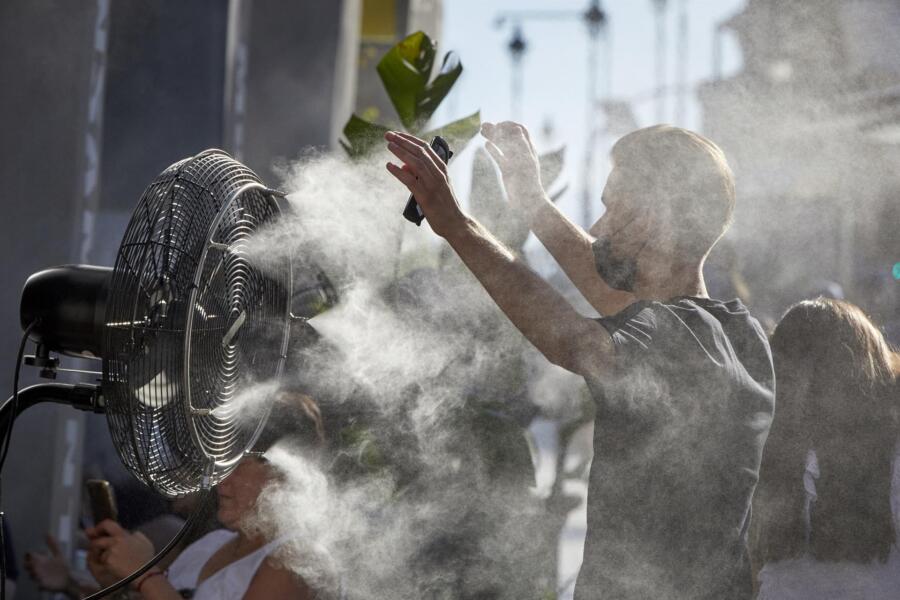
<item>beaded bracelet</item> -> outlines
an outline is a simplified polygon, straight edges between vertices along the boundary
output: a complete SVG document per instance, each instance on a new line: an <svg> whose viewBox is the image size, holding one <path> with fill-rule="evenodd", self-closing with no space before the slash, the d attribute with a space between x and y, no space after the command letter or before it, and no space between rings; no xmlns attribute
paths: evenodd
<svg viewBox="0 0 900 600"><path fill-rule="evenodd" d="M136 591L140 593L141 588L144 583L149 579L155 576L160 575L164 575L164 573L160 568L154 567L142 574L139 578L132 582L132 588Z"/></svg>

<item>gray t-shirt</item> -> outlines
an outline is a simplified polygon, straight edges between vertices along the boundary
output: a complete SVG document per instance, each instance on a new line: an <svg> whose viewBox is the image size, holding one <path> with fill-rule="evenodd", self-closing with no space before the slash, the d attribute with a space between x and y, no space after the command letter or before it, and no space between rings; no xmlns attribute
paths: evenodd
<svg viewBox="0 0 900 600"><path fill-rule="evenodd" d="M594 440L594 459L590 474L584 559L576 586L575 599L750 599L751 581L746 548L751 499L774 406L774 377L770 348L761 327L739 300L724 302L712 299L681 297L664 303L640 301L611 317L600 319L612 337L617 361L610 376L587 382L597 405Z"/></svg>

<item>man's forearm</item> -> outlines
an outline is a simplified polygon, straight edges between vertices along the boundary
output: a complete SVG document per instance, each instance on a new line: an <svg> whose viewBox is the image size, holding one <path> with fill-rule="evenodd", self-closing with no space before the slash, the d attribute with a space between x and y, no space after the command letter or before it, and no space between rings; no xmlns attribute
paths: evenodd
<svg viewBox="0 0 900 600"><path fill-rule="evenodd" d="M464 222L447 235L446 239L502 311L523 334L548 360L573 372L584 374L584 357L592 354L592 359L602 360L602 356L595 356L602 349L608 336L602 326L578 313L558 292L501 244L474 219L466 218Z"/></svg>
<svg viewBox="0 0 900 600"><path fill-rule="evenodd" d="M403 162L403 167L388 162L385 168L415 195L434 232L446 239L469 269L509 319L548 360L573 372L586 376L593 376L612 362L612 343L609 335L600 323L581 315L551 286L519 260L476 221L462 211L451 187L444 164L424 140L396 132L389 132L384 136L388 142L388 150ZM538 167L532 152L533 166ZM491 152L500 153L494 147Z"/></svg>
<svg viewBox="0 0 900 600"><path fill-rule="evenodd" d="M617 313L633 301L631 294L613 289L606 285L596 271L592 247L593 239L579 226L566 217L550 200L545 194L542 193L516 199L529 226L536 236L547 249L588 302L602 315L609 315Z"/></svg>

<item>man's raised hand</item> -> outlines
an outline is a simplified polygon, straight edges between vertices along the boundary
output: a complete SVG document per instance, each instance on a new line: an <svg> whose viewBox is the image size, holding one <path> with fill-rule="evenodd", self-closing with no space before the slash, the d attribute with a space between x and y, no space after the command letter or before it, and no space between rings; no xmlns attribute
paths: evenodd
<svg viewBox="0 0 900 600"><path fill-rule="evenodd" d="M487 139L486 148L488 152L499 166L510 203L520 208L526 208L536 201L543 201L544 193L540 178L540 169L538 156L526 128L522 124L507 121L496 124L482 123L481 134Z"/></svg>
<svg viewBox="0 0 900 600"><path fill-rule="evenodd" d="M390 131L385 134L388 150L403 162L402 167L387 162L387 170L410 190L416 199L431 227L438 235L445 237L455 228L464 223L465 217L456 199L447 174L447 166L425 141L405 133Z"/></svg>

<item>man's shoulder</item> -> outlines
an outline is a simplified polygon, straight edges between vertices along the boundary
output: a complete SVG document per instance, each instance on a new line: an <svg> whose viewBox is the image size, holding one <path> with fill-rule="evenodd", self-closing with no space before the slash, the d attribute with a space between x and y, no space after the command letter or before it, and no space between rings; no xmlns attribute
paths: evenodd
<svg viewBox="0 0 900 600"><path fill-rule="evenodd" d="M722 300L714 298L682 296L663 302L648 302L637 310L646 319L655 319L657 323L670 322L678 326L692 330L697 329L711 329L717 331L728 337L739 336L749 336L766 343L767 337L761 325L740 299Z"/></svg>
<svg viewBox="0 0 900 600"><path fill-rule="evenodd" d="M656 329L664 325L671 325L690 329L696 327L711 326L715 327L715 323L723 324L726 322L745 323L754 331L765 337L761 327L740 299L724 300L702 297L680 296L665 301L653 300L638 300L614 315L598 319L611 333L626 326L649 327Z"/></svg>
<svg viewBox="0 0 900 600"><path fill-rule="evenodd" d="M668 354L701 351L703 355L719 360L759 363L755 371L764 376L771 368L771 353L766 335L758 320L752 316L740 299L723 301L718 299L683 296L664 301L639 300L613 316L600 319L601 324L606 328L619 351L632 355L633 351Z"/></svg>

